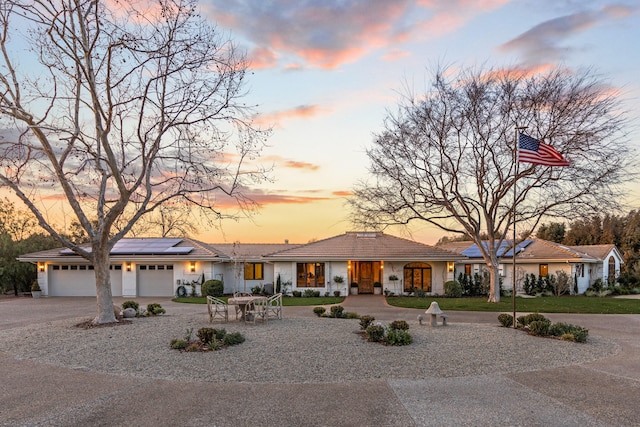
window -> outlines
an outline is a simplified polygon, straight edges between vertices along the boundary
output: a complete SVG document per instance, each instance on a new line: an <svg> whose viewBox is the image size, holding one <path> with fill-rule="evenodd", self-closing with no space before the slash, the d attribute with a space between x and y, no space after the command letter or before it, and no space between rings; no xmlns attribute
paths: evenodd
<svg viewBox="0 0 640 427"><path fill-rule="evenodd" d="M465 264L464 267L464 274L467 276L471 276L471 264Z"/></svg>
<svg viewBox="0 0 640 427"><path fill-rule="evenodd" d="M263 268L264 264L262 263L245 263L244 268L245 272L244 273L244 280L264 280Z"/></svg>
<svg viewBox="0 0 640 427"><path fill-rule="evenodd" d="M549 275L548 268L548 264L540 264L539 267L539 275L543 277L547 277Z"/></svg>
<svg viewBox="0 0 640 427"><path fill-rule="evenodd" d="M325 287L325 263L297 263L297 287Z"/></svg>
<svg viewBox="0 0 640 427"><path fill-rule="evenodd" d="M608 284L612 286L615 282L616 266L615 260L613 256L610 256L609 260L608 261Z"/></svg>
<svg viewBox="0 0 640 427"><path fill-rule="evenodd" d="M412 289L419 289L427 292L431 292L431 265L424 263L409 263L404 268L404 289L407 293Z"/></svg>

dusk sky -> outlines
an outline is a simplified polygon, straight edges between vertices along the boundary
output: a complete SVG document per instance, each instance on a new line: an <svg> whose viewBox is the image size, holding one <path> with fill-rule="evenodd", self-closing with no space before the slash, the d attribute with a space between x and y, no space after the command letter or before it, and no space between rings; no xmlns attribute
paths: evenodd
<svg viewBox="0 0 640 427"><path fill-rule="evenodd" d="M367 177L368 159L365 152L382 126L388 111L394 111L402 95L410 91L421 94L429 87L429 70L445 66L451 73L464 68L484 69L522 69L531 72L543 72L559 65L569 71L590 69L609 85L628 112L630 140L635 149L640 148L640 48L640 0L300 0L200 0L200 13L236 42L251 61L252 74L248 79L246 103L257 105L257 123L274 128L260 162L273 166L273 181L249 190L249 196L263 206L251 219L223 222L221 229L204 229L193 237L209 242L284 242L305 243L313 239L322 239L354 230L346 202L356 182ZM416 222L410 229L387 229L388 233L430 244L434 243L446 233ZM630 186L628 208L640 208L640 185Z"/></svg>
<svg viewBox="0 0 640 427"><path fill-rule="evenodd" d="M393 109L406 88L420 93L428 86L427 71L441 64L453 70L468 67L497 68L521 68L544 71L557 65L573 70L591 68L618 92L630 114L633 146L640 146L638 127L640 90L638 75L640 68L640 1L570 0L444 0L384 1L380 0L264 1L202 0L203 14L223 28L248 52L255 72L250 81L248 101L259 104L260 122L275 126L262 160L275 163L274 182L262 186L253 196L264 208L250 221L228 222L220 229L198 236L207 241L281 242L285 239L302 243L352 230L345 202L355 182L366 177L368 162L365 151L372 141L374 133L380 131L387 111ZM445 232L415 223L410 234L398 229L387 232L431 244L436 242ZM638 206L638 195L637 191L629 199L630 206Z"/></svg>

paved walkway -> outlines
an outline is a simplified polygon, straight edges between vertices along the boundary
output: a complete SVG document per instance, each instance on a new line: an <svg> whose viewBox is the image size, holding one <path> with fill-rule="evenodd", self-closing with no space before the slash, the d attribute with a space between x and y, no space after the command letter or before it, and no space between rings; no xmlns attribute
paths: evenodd
<svg viewBox="0 0 640 427"><path fill-rule="evenodd" d="M621 351L608 358L573 366L532 372L421 380L390 380L384 378L384 366L380 367L382 376L381 380L348 383L298 384L215 384L146 379L104 374L14 359L10 353L0 353L0 426L38 425L129 426L133 425L210 426L466 426L627 426L640 425L640 408L636 400L640 392L640 315L564 315L550 314L549 318L588 327L592 336L604 336L620 345ZM93 316L96 301L92 298L0 299L0 329L14 328L27 324L41 324L70 317ZM387 306L381 296L349 296L343 305L345 310L372 315L381 320L404 319L414 321L423 310L401 309ZM497 323L497 313L450 312L449 322ZM202 313L202 306L174 303L168 300L137 298L140 303L159 302L171 313ZM284 315L290 317L313 316L311 307L284 307ZM331 357L329 349L317 357Z"/></svg>

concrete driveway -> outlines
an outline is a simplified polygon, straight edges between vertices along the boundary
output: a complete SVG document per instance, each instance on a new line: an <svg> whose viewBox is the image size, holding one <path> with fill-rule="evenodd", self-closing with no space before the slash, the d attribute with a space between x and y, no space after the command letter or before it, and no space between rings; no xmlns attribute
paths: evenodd
<svg viewBox="0 0 640 427"><path fill-rule="evenodd" d="M591 336L603 336L615 342L622 350L604 359L549 370L481 376L416 380L383 379L364 382L308 384L199 383L139 378L106 374L16 359L9 351L0 354L0 426L71 425L129 426L133 425L236 426L252 425L271 426L488 426L505 425L536 426L640 426L640 408L636 401L640 390L640 315L566 315L550 314L551 320L568 322L589 328ZM0 300L0 331L37 323L46 329L48 322L70 318L95 316L95 298L17 298ZM381 320L405 319L414 321L421 310L401 309L387 306L381 296L349 296L343 305L347 311L370 314ZM159 302L170 313L203 313L203 305L177 304L165 298L135 298L140 303ZM472 323L497 323L497 313L450 312L449 322ZM285 317L314 316L310 307L284 307ZM125 299L116 298L116 304Z"/></svg>

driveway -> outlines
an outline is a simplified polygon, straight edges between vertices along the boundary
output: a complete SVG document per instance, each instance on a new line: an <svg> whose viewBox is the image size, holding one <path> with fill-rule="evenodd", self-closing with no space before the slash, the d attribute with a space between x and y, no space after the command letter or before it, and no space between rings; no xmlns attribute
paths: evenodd
<svg viewBox="0 0 640 427"><path fill-rule="evenodd" d="M9 348L0 353L0 425L82 425L127 426L134 425L237 426L250 425L273 426L444 426L470 425L574 426L631 426L640 424L640 409L636 403L640 391L640 315L582 315L548 314L552 321L564 321L589 328L591 337L604 337L619 349L605 358L557 368L525 372L496 373L487 375L421 379L385 379L351 382L286 384L194 382L143 378L94 372L78 367L66 367L16 358ZM70 318L89 318L95 315L95 298L16 298L0 300L0 338L3 330L21 331L25 325L39 325L46 329L51 323ZM372 315L383 321L401 319L415 321L421 310L395 308L386 305L382 296L349 296L344 303L345 310ZM157 301L170 313L205 315L203 305L177 304L165 298L135 298L142 305ZM449 312L449 323L478 323L497 324L497 313ZM314 316L311 307L284 307L284 316L290 318ZM320 357L332 357L329 348ZM267 368L268 361L256 360ZM115 298L117 304L124 298Z"/></svg>

